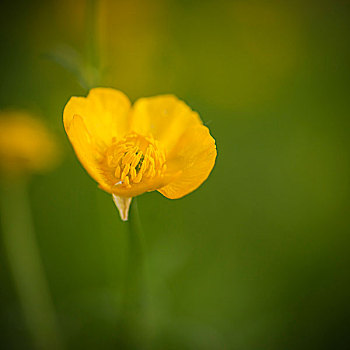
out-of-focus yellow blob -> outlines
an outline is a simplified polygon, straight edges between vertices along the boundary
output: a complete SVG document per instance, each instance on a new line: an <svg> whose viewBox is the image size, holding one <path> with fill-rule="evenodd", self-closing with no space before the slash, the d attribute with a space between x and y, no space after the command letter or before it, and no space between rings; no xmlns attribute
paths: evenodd
<svg viewBox="0 0 350 350"><path fill-rule="evenodd" d="M59 152L56 140L43 123L38 119L23 111L14 111L0 111L0 169L2 174L8 177L15 177L33 173L39 173L49 170L56 165L59 158Z"/></svg>
<svg viewBox="0 0 350 350"><path fill-rule="evenodd" d="M127 220L128 209L132 197L151 191L157 190L166 197L172 199L180 198L193 191L201 185L208 177L215 163L216 153L215 141L200 119L199 115L183 102L172 95L165 95L139 99L132 107L128 98L120 91L108 88L96 88L91 90L87 97L72 97L67 104L64 111L64 125L67 134L81 163L103 190L112 194L123 220Z"/></svg>

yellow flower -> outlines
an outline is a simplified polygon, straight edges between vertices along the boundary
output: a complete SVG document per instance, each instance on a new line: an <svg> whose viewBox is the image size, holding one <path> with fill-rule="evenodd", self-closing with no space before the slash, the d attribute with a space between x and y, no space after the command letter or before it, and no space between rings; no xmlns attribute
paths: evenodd
<svg viewBox="0 0 350 350"><path fill-rule="evenodd" d="M81 163L93 179L98 183L100 188L111 194L119 210L122 220L127 220L130 203L132 198L145 192L157 190L166 197L172 199L180 198L198 188L208 177L214 165L216 157L216 150L215 141L211 136L207 127L203 125L197 113L193 111L183 102L172 95L165 95L140 99L132 106L126 95L117 90L109 88L95 88L90 91L87 97L72 97L65 107L63 119L66 132Z"/></svg>
<svg viewBox="0 0 350 350"><path fill-rule="evenodd" d="M40 120L33 117L26 112L13 110L9 111L0 111L0 168L2 173L8 177L15 177L31 173L41 172L49 169L56 163L58 155L58 149L55 140Z"/></svg>

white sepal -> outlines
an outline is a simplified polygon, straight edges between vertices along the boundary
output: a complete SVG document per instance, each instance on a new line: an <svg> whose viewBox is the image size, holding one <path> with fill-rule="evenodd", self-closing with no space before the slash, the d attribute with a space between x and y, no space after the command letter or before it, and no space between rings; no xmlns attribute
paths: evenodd
<svg viewBox="0 0 350 350"><path fill-rule="evenodd" d="M127 221L128 219L128 215L132 197L123 197L117 196L114 194L112 194L113 200L115 204L119 211L121 219L124 221Z"/></svg>

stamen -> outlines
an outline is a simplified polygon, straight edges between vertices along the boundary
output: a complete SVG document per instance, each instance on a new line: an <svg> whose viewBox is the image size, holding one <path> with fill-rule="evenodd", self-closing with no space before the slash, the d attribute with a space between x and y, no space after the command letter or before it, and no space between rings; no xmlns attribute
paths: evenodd
<svg viewBox="0 0 350 350"><path fill-rule="evenodd" d="M132 167L130 170L131 180L134 180L136 178L137 174L135 167Z"/></svg>
<svg viewBox="0 0 350 350"><path fill-rule="evenodd" d="M122 165L125 165L130 163L134 156L134 154L133 150L131 150L127 152L122 161Z"/></svg>
<svg viewBox="0 0 350 350"><path fill-rule="evenodd" d="M115 174L115 176L116 178L120 178L121 174L121 169L119 165L116 167Z"/></svg>
<svg viewBox="0 0 350 350"><path fill-rule="evenodd" d="M124 185L125 183L126 187L129 187L130 185L129 178L127 175L124 180Z"/></svg>
<svg viewBox="0 0 350 350"><path fill-rule="evenodd" d="M130 164L126 164L121 175L121 179L123 182L125 178L129 172L130 168Z"/></svg>
<svg viewBox="0 0 350 350"><path fill-rule="evenodd" d="M134 158L131 164L131 167L135 168L139 163L142 156L142 153L141 152L137 152L139 153Z"/></svg>
<svg viewBox="0 0 350 350"><path fill-rule="evenodd" d="M137 174L137 175L133 180L134 183L139 183L141 181L142 177L142 175L143 175L141 171Z"/></svg>
<svg viewBox="0 0 350 350"><path fill-rule="evenodd" d="M113 138L111 146L107 149L105 161L107 166L111 169L113 175L116 179L115 186L121 186L128 188L143 181L149 181L156 176L162 176L166 168L165 161L165 154L159 145L159 143L151 137L144 137L137 134L133 133L118 142Z"/></svg>

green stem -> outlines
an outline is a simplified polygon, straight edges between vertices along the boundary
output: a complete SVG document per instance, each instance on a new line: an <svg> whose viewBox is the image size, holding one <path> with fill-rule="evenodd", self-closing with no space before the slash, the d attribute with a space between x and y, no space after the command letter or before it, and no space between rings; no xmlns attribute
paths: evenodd
<svg viewBox="0 0 350 350"><path fill-rule="evenodd" d="M128 238L128 253L126 267L125 285L123 305L125 314L129 315L128 319L135 311L140 309L142 300L141 299L142 295L141 289L142 289L144 274L144 240L141 229L136 197L134 198L130 208L129 221L127 221L128 230L127 234Z"/></svg>
<svg viewBox="0 0 350 350"><path fill-rule="evenodd" d="M127 223L128 229L128 252L126 266L126 270L122 310L125 336L133 343L138 342L135 338L135 332L140 336L138 340L142 339L142 348L145 348L149 337L147 333L146 327L148 320L147 304L148 300L148 296L146 276L146 260L144 236L141 227L138 210L137 199L134 198L131 205L129 219ZM133 345L138 346L138 344Z"/></svg>
<svg viewBox="0 0 350 350"><path fill-rule="evenodd" d="M58 350L63 349L63 344L59 332L52 302L41 262L33 228L27 194L26 183L18 182L4 185L1 194L1 215L3 231L3 238L8 257L9 266L12 271L13 278L28 327L34 341L36 349L49 349Z"/></svg>

